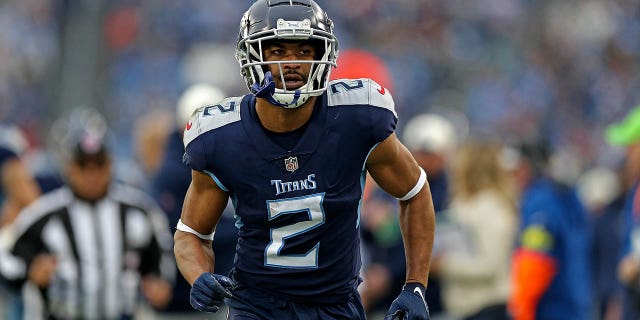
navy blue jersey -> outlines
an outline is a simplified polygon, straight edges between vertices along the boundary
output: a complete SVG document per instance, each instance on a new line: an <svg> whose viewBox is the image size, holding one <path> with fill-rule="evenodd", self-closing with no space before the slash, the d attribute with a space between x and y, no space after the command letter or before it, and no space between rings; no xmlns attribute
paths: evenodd
<svg viewBox="0 0 640 320"><path fill-rule="evenodd" d="M368 79L342 79L330 82L328 90L316 100L313 113L296 145L288 149L273 141L259 122L254 110L255 98L251 95L226 99L217 105L200 108L191 119L185 131L185 163L193 169L209 174L222 189L228 192L234 204L239 237L236 253L235 278L244 285L270 291L274 294L300 301L321 303L346 300L359 283L360 256L359 247L359 212L366 173L365 162L372 149L395 130L397 118L392 97L376 83Z"/></svg>

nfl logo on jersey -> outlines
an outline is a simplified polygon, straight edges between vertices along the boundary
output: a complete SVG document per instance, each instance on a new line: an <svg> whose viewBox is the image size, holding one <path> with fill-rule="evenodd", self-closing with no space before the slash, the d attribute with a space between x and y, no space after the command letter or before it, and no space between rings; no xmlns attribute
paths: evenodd
<svg viewBox="0 0 640 320"><path fill-rule="evenodd" d="M298 169L298 164L297 157L290 156L290 157L284 159L285 167L286 170L290 172L293 172Z"/></svg>

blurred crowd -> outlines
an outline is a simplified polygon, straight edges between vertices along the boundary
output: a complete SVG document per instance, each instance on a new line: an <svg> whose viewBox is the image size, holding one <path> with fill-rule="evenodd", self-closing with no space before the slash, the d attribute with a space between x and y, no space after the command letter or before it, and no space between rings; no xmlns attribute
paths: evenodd
<svg viewBox="0 0 640 320"><path fill-rule="evenodd" d="M335 22L341 50L364 49L376 54L388 67L402 127L412 115L435 109L444 109L467 116L470 131L506 135L544 131L554 144L567 149L584 166L616 163L615 153L603 143L601 132L604 125L623 115L638 99L638 70L640 50L639 3L633 0L551 1L502 0L460 1L350 1L327 0L322 3ZM74 49L74 43L64 39L74 17L99 7L102 19L94 37L102 38L95 84L101 85L91 106L104 111L121 142L117 153L125 157L133 155L135 146L127 138L134 132L136 120L160 111L171 111L183 89L194 83L205 82L218 86L231 95L239 95L245 92L233 54L239 17L252 1L154 1L136 0L100 2L49 0L5 1L0 6L0 22L6 31L0 38L0 53L4 61L0 76L0 121L16 123L28 131L34 141L40 143L53 115L73 106L61 105L56 89L64 71L62 54Z"/></svg>
<svg viewBox="0 0 640 320"><path fill-rule="evenodd" d="M524 264L548 265L547 271L554 270L554 262L576 259L584 264L589 286L587 308L592 319L621 319L627 295L616 270L623 254L629 252L630 222L623 212L625 200L640 175L637 155L624 151L631 141L605 140L605 127L622 119L640 100L640 2L633 0L423 0L320 0L321 4L334 21L342 53L336 76L370 76L392 91L399 117L398 133L428 174L439 225L434 262L427 299L435 317L470 317L469 305L477 305L475 311L521 303L510 298L512 288L528 274L511 267L512 255ZM181 190L159 174L180 163L180 132L185 120L178 107L188 88L196 84L208 84L229 95L246 94L233 53L240 18L252 0L116 0L112 1L8 0L0 2L0 124L18 129L25 142L16 149L45 192L61 184L55 173L60 169L49 149L53 120L88 103L106 118L116 179L146 190L161 206L173 226L181 205ZM369 183L363 207L363 301L372 314L389 304L404 277L404 259L394 203ZM544 227L547 221L522 207L524 203L537 207L534 200L523 199L528 189L518 185L520 159L532 156L530 176L543 175L576 193L578 202L571 205L577 216L563 227ZM87 35L101 40L91 59L98 65L93 81L77 91L93 91L90 101L60 96L61 80L73 76L63 61L77 47L69 32L86 12L99 12L98 28L86 28ZM546 248L547 232L554 238L576 233L585 237L571 240L577 248L565 251ZM340 63L357 49L376 57L364 72L348 69L354 62ZM485 225L476 218L460 215L467 208L483 208L492 219ZM479 286L484 294L475 295L463 284L491 278L491 288ZM473 229L475 248L470 249L460 229ZM454 302L462 291L474 300L462 308ZM533 259L529 251L547 252L553 261ZM534 136L535 149L523 146ZM565 199L560 195L549 191L548 198ZM549 275L541 271L534 275L541 279ZM232 233L225 241L234 245ZM513 271L514 279L503 277Z"/></svg>

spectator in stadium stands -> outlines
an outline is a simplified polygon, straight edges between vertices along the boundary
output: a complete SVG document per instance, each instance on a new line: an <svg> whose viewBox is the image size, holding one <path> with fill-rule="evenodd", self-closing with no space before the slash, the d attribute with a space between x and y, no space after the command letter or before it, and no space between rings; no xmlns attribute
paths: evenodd
<svg viewBox="0 0 640 320"><path fill-rule="evenodd" d="M372 316L386 310L387 306L395 299L397 291L401 289L405 278L405 268L406 264L400 227L398 221L399 208L396 199L388 195L373 181L368 181L369 186L363 200L361 223L361 232L363 252L363 261L362 274L363 282L358 289L360 293L367 314Z"/></svg>
<svg viewBox="0 0 640 320"><path fill-rule="evenodd" d="M0 126L0 270L6 267L13 261L7 253L11 225L17 216L21 209L36 199L40 193L39 187L21 158L27 143L16 126ZM10 320L22 319L23 307L20 291L11 288L0 281L0 318Z"/></svg>
<svg viewBox="0 0 640 320"><path fill-rule="evenodd" d="M573 187L558 182L548 173L551 147L545 139L537 137L525 137L515 145L520 155L514 170L520 196L520 227L512 263L512 283L513 287L508 306L514 320L552 319L566 319L585 320L590 319L590 303L591 295L589 261L589 230L586 211Z"/></svg>
<svg viewBox="0 0 640 320"><path fill-rule="evenodd" d="M11 223L16 217L19 211L38 197L40 193L38 185L26 166L21 159L20 156L26 147L26 142L16 127L0 126L0 227Z"/></svg>
<svg viewBox="0 0 640 320"><path fill-rule="evenodd" d="M459 319L472 320L499 320L508 319L506 305L510 290L510 259L518 226L518 214L516 208L516 196L513 179L502 161L502 143L486 140L472 140L461 146L453 158L451 170L451 203L446 213L446 219L459 228L460 237L447 239L457 243L444 243L435 245L443 248L435 256L430 270L438 275L442 285L442 294L447 314ZM442 240L437 235L436 242Z"/></svg>
<svg viewBox="0 0 640 320"><path fill-rule="evenodd" d="M128 184L140 187L146 190L152 179L158 172L162 163L164 156L166 142L175 122L173 113L163 109L155 110L136 119L133 134L135 161L138 168L133 168L136 172L131 172L130 176L120 177Z"/></svg>
<svg viewBox="0 0 640 320"><path fill-rule="evenodd" d="M606 133L606 138L609 144L626 147L626 158L624 172L625 178L629 179L627 183L630 187L627 192L627 198L624 209L625 229L623 248L623 256L618 267L618 277L624 285L623 319L638 319L640 315L640 193L640 105L629 111L628 115L621 122L608 126Z"/></svg>
<svg viewBox="0 0 640 320"><path fill-rule="evenodd" d="M410 151L418 163L426 173L432 195L436 216L447 208L449 200L449 180L448 173L449 161L459 138L456 134L456 130L452 121L442 115L434 113L423 113L415 116L408 121L404 129L401 140ZM430 275L427 288L426 299L430 309L431 315L435 316L444 311L441 294L440 281L436 275Z"/></svg>
<svg viewBox="0 0 640 320"><path fill-rule="evenodd" d="M591 274L593 287L593 311L596 319L611 320L621 319L622 307L623 289L615 271L620 260L626 223L624 213L624 206L627 194L623 190L623 184L620 173L603 166L595 166L582 173L576 183L578 194L588 210L592 237L591 246L591 264L592 270Z"/></svg>
<svg viewBox="0 0 640 320"><path fill-rule="evenodd" d="M16 262L10 268L2 269L0 276L17 289L28 281L40 288L42 311L49 319L121 319L133 316L139 303L139 296L144 297L149 304L160 307L169 301L171 293L171 282L175 272L175 264L171 255L171 240L165 216L149 196L138 190L112 182L112 161L107 145L105 120L96 112L89 109L78 109L54 124L53 133L63 164L66 186L42 196L22 211L16 220L10 251Z"/></svg>
<svg viewBox="0 0 640 320"><path fill-rule="evenodd" d="M449 190L448 163L456 147L458 139L453 123L443 115L432 113L426 113L415 116L408 121L403 131L402 140L405 145L412 153L420 165L427 172L428 181L432 191L434 207L437 213L447 208L449 199Z"/></svg>
<svg viewBox="0 0 640 320"><path fill-rule="evenodd" d="M168 136L164 150L164 156L157 173L152 181L151 190L159 205L168 216L170 229L174 231L180 217L183 201L191 180L191 170L182 161L184 152L183 137L183 132L190 116L198 107L210 105L214 105L225 97L224 93L217 87L206 84L194 84L185 90L178 101L176 111L176 127ZM237 230L234 225L232 210L226 210L218 224L218 228L213 241L213 248L216 253L215 270L221 274L228 274L232 266L237 238ZM177 316L181 319L202 319L202 314L191 307L189 300L189 294L191 287L179 272L176 272L176 279L171 302L156 316L174 320ZM226 316L224 311L211 316L210 318Z"/></svg>

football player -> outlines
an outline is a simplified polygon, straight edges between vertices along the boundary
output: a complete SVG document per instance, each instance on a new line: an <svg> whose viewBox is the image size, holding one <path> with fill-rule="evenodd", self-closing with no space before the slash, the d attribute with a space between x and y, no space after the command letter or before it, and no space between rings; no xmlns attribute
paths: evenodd
<svg viewBox="0 0 640 320"><path fill-rule="evenodd" d="M192 306L200 311L215 312L225 303L229 306L229 319L366 319L356 287L360 284L359 213L365 177L368 172L383 189L400 200L400 220L407 259L406 284L387 312L387 319L429 319L428 309L424 299L434 234L434 211L426 175L395 135L397 118L392 97L386 89L369 79L338 79L329 82L329 73L336 65L338 42L333 32L333 24L323 9L312 0L258 0L242 16L236 52L242 75L251 93L244 96L227 98L213 105L199 108L184 129L185 162L192 170L192 179L177 227L174 249L178 265L184 277L192 286L190 297ZM229 277L214 273L214 255L211 244L216 225L230 197L234 206L239 234L234 268Z"/></svg>

